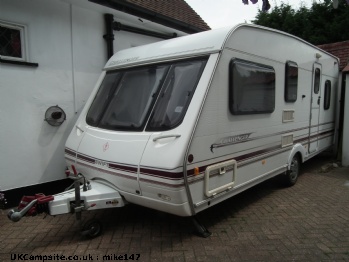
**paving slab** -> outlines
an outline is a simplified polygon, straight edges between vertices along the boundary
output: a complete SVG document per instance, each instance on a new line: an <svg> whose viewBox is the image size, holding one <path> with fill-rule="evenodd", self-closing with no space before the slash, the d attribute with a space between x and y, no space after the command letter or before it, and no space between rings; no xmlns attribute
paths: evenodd
<svg viewBox="0 0 349 262"><path fill-rule="evenodd" d="M209 209L198 214L198 218L212 234L209 238L201 238L192 233L193 229L190 220L134 205L129 205L121 209L105 210L83 213L84 219L99 218L104 226L102 235L93 239L86 239L79 234L79 227L74 216L69 214L54 217L46 216L26 217L16 223L9 221L6 216L7 210L0 211L0 261L116 261L120 260L139 261L303 261L349 261L349 168L327 166L334 161L325 154L307 161L303 166L301 175L296 185L288 188L282 187L277 179L271 179Z"/></svg>

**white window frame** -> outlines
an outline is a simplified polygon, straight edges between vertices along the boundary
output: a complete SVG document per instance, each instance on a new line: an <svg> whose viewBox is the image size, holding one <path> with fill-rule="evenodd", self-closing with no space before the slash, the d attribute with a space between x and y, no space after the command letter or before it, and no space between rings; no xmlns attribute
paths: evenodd
<svg viewBox="0 0 349 262"><path fill-rule="evenodd" d="M21 42L21 57L16 57L0 55L0 58L6 60L17 61L28 62L27 45L27 39L26 34L27 28L25 25L8 22L1 20L0 19L0 24L2 27L6 27L6 28L19 30L20 34Z"/></svg>

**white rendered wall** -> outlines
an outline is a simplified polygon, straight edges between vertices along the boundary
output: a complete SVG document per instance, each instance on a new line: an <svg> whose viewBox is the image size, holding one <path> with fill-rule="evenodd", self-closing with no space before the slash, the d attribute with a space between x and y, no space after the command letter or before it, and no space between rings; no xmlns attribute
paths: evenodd
<svg viewBox="0 0 349 262"><path fill-rule="evenodd" d="M75 1L82 2L84 6L72 5L72 1L49 0L0 0L0 20L25 25L27 30L26 39L28 48L29 62L39 63L39 67L30 67L0 63L0 190L6 190L46 182L63 179L65 170L64 147L66 139L69 134L80 111L89 95L107 60L106 53L106 44L103 38L105 31L104 13L113 11L86 1ZM115 51L133 46L161 40L155 38L123 32L114 32L115 36L114 47ZM44 122L44 114L48 107L59 105L66 113L67 119L60 127L53 127ZM96 9L90 8L96 5Z"/></svg>

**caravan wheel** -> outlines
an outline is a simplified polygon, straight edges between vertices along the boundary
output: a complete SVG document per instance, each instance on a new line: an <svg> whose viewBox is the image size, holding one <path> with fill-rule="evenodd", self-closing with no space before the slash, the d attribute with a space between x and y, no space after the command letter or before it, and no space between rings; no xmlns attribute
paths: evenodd
<svg viewBox="0 0 349 262"><path fill-rule="evenodd" d="M84 224L81 234L90 238L92 238L96 237L100 235L102 231L102 226L101 222L95 219L88 221Z"/></svg>
<svg viewBox="0 0 349 262"><path fill-rule="evenodd" d="M286 186L293 186L297 181L299 175L301 162L298 155L295 155L292 160L290 166L290 170L287 171L286 174L284 181Z"/></svg>

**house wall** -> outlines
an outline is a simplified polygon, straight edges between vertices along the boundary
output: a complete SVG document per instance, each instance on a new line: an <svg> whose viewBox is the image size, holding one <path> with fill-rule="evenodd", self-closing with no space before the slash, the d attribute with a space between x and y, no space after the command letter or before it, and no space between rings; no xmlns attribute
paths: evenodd
<svg viewBox="0 0 349 262"><path fill-rule="evenodd" d="M2 191L56 180L63 179L65 170L64 149L65 140L73 126L78 114L88 97L97 80L106 61L106 44L103 38L105 31L104 12L114 12L91 3L86 6L73 5L70 1L50 0L0 0L0 21L16 23L25 25L27 52L30 62L38 63L39 67L32 67L0 63L0 187ZM156 38L124 32L115 32L114 51L160 40ZM44 119L45 111L51 106L59 105L65 112L68 119L59 127L50 126Z"/></svg>

